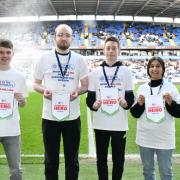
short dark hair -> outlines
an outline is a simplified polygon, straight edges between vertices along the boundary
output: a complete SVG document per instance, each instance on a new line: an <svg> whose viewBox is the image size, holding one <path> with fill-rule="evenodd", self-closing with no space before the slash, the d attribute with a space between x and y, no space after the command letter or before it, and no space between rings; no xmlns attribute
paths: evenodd
<svg viewBox="0 0 180 180"><path fill-rule="evenodd" d="M0 39L0 47L8 48L13 49L13 44L10 40L6 39Z"/></svg>
<svg viewBox="0 0 180 180"><path fill-rule="evenodd" d="M150 77L151 77L149 71L150 67L152 62L156 60L157 61L159 62L163 70L162 77L164 76L165 70L165 64L162 58L153 56L153 57L149 59L147 66L147 73L149 76Z"/></svg>
<svg viewBox="0 0 180 180"><path fill-rule="evenodd" d="M113 36L110 36L106 38L104 45L106 45L107 42L112 41L117 43L119 48L120 48L120 46L119 39Z"/></svg>

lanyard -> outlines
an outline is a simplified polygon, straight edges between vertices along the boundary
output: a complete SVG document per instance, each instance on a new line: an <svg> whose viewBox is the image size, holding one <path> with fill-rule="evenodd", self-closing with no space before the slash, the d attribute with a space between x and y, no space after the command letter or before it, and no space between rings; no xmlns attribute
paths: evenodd
<svg viewBox="0 0 180 180"><path fill-rule="evenodd" d="M69 65L69 63L71 56L71 50L69 53L68 61L64 69L64 73L62 67L58 54L56 50L55 51L56 57L58 64L62 77L63 80L65 76Z"/></svg>
<svg viewBox="0 0 180 180"><path fill-rule="evenodd" d="M117 75L118 69L119 71L119 67L118 65L113 76L111 83L109 83L106 72L105 73L105 68L103 65L102 69L103 67L103 71L105 79L109 88L112 87L114 81Z"/></svg>
<svg viewBox="0 0 180 180"><path fill-rule="evenodd" d="M163 81L160 85L157 95L160 94L161 88L162 90L163 83ZM153 95L153 93L151 85L150 86L151 95Z"/></svg>

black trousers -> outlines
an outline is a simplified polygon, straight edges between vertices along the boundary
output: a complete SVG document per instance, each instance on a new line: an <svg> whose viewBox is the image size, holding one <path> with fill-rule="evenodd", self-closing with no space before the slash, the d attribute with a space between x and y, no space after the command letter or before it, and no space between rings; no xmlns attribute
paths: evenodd
<svg viewBox="0 0 180 180"><path fill-rule="evenodd" d="M59 158L60 152L60 148L61 134L62 136L64 148L65 166L65 179L68 180L78 180L79 168L79 163L78 158L80 139L81 126L80 117L79 117L75 120L59 122L43 119L42 121L42 125L43 137L45 152L45 179L48 180L58 180Z"/></svg>
<svg viewBox="0 0 180 180"><path fill-rule="evenodd" d="M99 130L95 129L96 148L97 160L97 168L99 180L108 180L108 167L107 160L109 143L111 140L112 154L112 160L113 164L112 175L112 180L121 180L124 168L125 155L126 135L126 131L115 131Z"/></svg>

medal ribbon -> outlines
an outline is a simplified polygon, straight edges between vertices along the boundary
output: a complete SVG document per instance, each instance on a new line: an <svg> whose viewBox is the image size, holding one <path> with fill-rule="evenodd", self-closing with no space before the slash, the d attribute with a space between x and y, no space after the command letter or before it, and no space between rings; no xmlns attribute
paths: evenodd
<svg viewBox="0 0 180 180"><path fill-rule="evenodd" d="M64 72L62 68L62 67L58 54L56 50L55 49L55 53L58 64L58 66L60 70L62 77L63 80L65 76L66 75L69 64L69 63L71 56L71 52L70 50L69 55L67 63L64 69Z"/></svg>
<svg viewBox="0 0 180 180"><path fill-rule="evenodd" d="M163 83L163 81L160 85L157 95L160 94L161 88L162 90ZM151 85L150 84L150 90L152 96L153 94L153 93Z"/></svg>
<svg viewBox="0 0 180 180"><path fill-rule="evenodd" d="M118 69L119 71L119 67L118 65L113 76L111 83L109 83L105 69L104 65L102 68L103 68L103 73L106 81L109 88L112 87L114 81L117 75Z"/></svg>

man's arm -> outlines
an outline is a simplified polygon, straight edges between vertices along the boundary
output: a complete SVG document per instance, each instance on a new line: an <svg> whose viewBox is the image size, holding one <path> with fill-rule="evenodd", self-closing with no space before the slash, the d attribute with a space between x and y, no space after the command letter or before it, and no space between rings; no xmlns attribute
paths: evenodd
<svg viewBox="0 0 180 180"><path fill-rule="evenodd" d="M86 93L88 89L88 77L83 78L81 81L80 79L81 85L78 89L78 95L80 95Z"/></svg>
<svg viewBox="0 0 180 180"><path fill-rule="evenodd" d="M15 93L14 96L18 102L18 104L20 107L24 107L26 104L26 99L27 98L23 97L22 93Z"/></svg>
<svg viewBox="0 0 180 180"><path fill-rule="evenodd" d="M33 86L34 90L38 92L39 93L43 94L45 98L49 99L50 101L52 98L52 92L44 87L42 84L42 80L36 79L34 81L34 85Z"/></svg>
<svg viewBox="0 0 180 180"><path fill-rule="evenodd" d="M88 77L86 77L80 80L80 82L81 85L80 86L77 90L72 92L70 95L70 100L72 101L78 97L78 96L87 92L88 86Z"/></svg>
<svg viewBox="0 0 180 180"><path fill-rule="evenodd" d="M45 87L42 86L42 80L36 79L34 80L33 89L37 92L43 94L44 94Z"/></svg>

